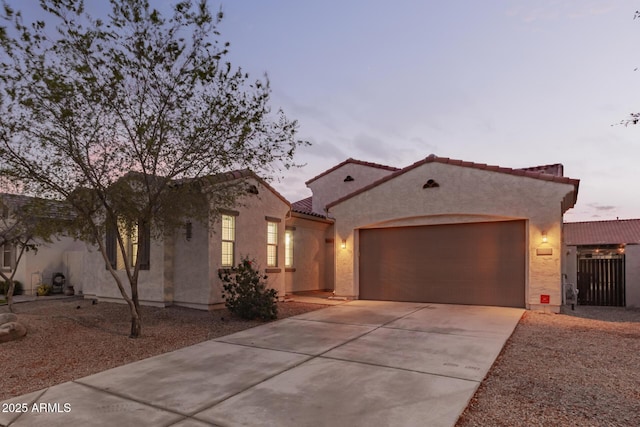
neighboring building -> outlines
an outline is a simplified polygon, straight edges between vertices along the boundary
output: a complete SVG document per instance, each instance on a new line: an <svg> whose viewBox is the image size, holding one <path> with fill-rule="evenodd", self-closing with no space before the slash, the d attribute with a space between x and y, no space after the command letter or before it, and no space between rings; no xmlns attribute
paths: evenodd
<svg viewBox="0 0 640 427"><path fill-rule="evenodd" d="M562 301L562 215L576 203L579 181L562 176L562 165L557 164L524 169L513 169L430 156L404 169L349 159L306 182L313 196L291 204L269 185L253 174L236 177L249 179L256 188L258 195L250 194L236 206L222 211L222 217L210 227L204 224L188 223L183 230L158 241L143 238L149 235L142 230L127 244L140 246L144 270L140 272L139 291L141 303L164 306L172 304L207 309L222 302L218 271L238 263L243 254L254 258L268 276L270 285L282 296L288 293L313 290L333 290L336 297L523 307L558 312ZM120 295L101 257L94 250L84 253L76 287L89 297L108 300L120 300ZM106 240L113 266L126 262Z"/></svg>
<svg viewBox="0 0 640 427"><path fill-rule="evenodd" d="M37 247L37 251L30 250L24 253L20 263L16 264L17 254L17 248L11 244L0 245L0 267L6 275L11 275L15 271L14 279L23 284L25 294L34 295L37 287L42 283L51 284L53 277L56 273L62 273L67 279L72 275L71 270L77 267L78 255L87 251L84 244L66 236L56 235L51 237L50 242L39 239L33 240ZM19 195L0 193L5 209L0 214L4 217L0 223L0 227L4 224L9 224L14 210L29 202L32 198ZM48 213L59 217L60 213L54 208ZM76 276L79 282L81 284L80 277Z"/></svg>
<svg viewBox="0 0 640 427"><path fill-rule="evenodd" d="M578 303L583 305L640 307L640 219L601 221L564 223L564 242L566 247L564 269L567 283L577 284L578 294Z"/></svg>

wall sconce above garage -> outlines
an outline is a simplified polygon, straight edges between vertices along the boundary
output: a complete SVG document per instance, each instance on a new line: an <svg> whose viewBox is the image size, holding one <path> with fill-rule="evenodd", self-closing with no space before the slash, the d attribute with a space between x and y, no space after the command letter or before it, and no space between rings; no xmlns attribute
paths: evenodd
<svg viewBox="0 0 640 427"><path fill-rule="evenodd" d="M548 240L547 232L546 231L542 231L541 236L541 243L543 247L540 247L536 249L536 255L539 256L549 256L553 255L553 250L552 248L547 246Z"/></svg>

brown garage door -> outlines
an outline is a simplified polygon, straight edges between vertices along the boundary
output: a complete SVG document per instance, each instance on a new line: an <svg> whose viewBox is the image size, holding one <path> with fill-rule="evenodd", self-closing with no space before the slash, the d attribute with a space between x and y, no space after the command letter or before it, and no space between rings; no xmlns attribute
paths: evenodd
<svg viewBox="0 0 640 427"><path fill-rule="evenodd" d="M525 221L502 221L496 222L370 229L362 229L359 234L360 244L359 278L361 299L446 303L524 307L525 299Z"/></svg>

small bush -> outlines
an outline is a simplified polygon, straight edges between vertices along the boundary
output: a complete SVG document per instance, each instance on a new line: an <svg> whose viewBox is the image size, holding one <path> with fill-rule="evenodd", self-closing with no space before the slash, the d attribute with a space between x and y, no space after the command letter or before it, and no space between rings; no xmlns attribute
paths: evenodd
<svg viewBox="0 0 640 427"><path fill-rule="evenodd" d="M261 276L258 270L253 268L252 261L244 257L238 266L219 274L219 276L223 283L223 297L225 300L225 304L229 311L245 319L249 319L272 320L277 318L277 291L274 289L267 288L266 283L267 276Z"/></svg>
<svg viewBox="0 0 640 427"><path fill-rule="evenodd" d="M45 296L49 295L52 289L52 287L51 285L41 284L36 289L38 297L39 296Z"/></svg>
<svg viewBox="0 0 640 427"><path fill-rule="evenodd" d="M19 281L15 280L13 281L14 285L14 291L13 295L22 295L24 291L23 284ZM8 292L9 288L9 282L7 281L0 281L0 293L4 296L6 296Z"/></svg>

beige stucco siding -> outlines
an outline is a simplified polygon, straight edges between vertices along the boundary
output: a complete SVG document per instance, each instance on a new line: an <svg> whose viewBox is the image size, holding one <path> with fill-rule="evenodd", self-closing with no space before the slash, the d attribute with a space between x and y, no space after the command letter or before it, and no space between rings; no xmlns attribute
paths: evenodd
<svg viewBox="0 0 640 427"><path fill-rule="evenodd" d="M335 218L336 271L335 280L336 295L358 298L358 229L368 227L379 227L491 221L510 219L525 219L527 224L526 297L527 307L557 311L561 303L561 227L562 220L561 202L566 195L575 189L572 185L477 169L433 162L424 164L329 208L330 215ZM550 296L550 306L540 306L540 297L543 293ZM436 188L421 188L431 178L440 185ZM551 249L552 255L537 255L537 249ZM542 231L547 233L548 243L542 243ZM339 248L343 238L347 241L346 249Z"/></svg>
<svg viewBox="0 0 640 427"><path fill-rule="evenodd" d="M352 163L346 163L345 165L327 174L308 184L313 193L312 206L313 212L324 215L326 205L336 200L370 184L392 173L392 171L384 169ZM343 182L347 176L351 176L354 180L353 181Z"/></svg>
<svg viewBox="0 0 640 427"><path fill-rule="evenodd" d="M193 236L191 241L187 241L183 236L178 235L175 240L175 257L174 304L201 309L209 309L224 302L222 298L222 283L217 274L222 267L221 218L212 218L210 231L204 224L193 224ZM251 181L258 189L259 195L249 195L239 200L235 207L229 208L234 211L235 223L235 238L234 267L245 256L255 260L263 275L267 267L267 217L278 219L278 272L266 273L268 277L267 284L277 290L280 296L285 296L284 242L285 224L290 206L258 181Z"/></svg>
<svg viewBox="0 0 640 427"><path fill-rule="evenodd" d="M210 233L207 225L196 221L192 221L192 235L189 241L186 237L186 228L178 231L174 238L174 257L173 268L174 274L173 283L174 291L173 300L174 304L179 305L202 304L205 308L210 301L210 291L209 268L210 260L209 247Z"/></svg>
<svg viewBox="0 0 640 427"><path fill-rule="evenodd" d="M178 305L201 309L209 309L224 302L221 297L222 285L217 273L221 267L221 227L219 218L212 218L211 224L205 224L192 221L192 235L189 241L186 237L186 228L178 228L173 234L151 243L151 269L147 271L140 271L139 286L140 303L151 305ZM258 189L259 195L249 195L241 199L232 210L236 211L235 266L245 255L255 260L264 275L267 262L267 217L278 219L278 271L267 273L269 286L274 287L283 298L285 294L284 247L285 224L290 209L289 204L259 182L250 180ZM93 247L85 258L84 284L86 296L107 300L122 301L120 293L108 271L100 254ZM126 282L125 271L119 271L118 275Z"/></svg>
<svg viewBox="0 0 640 427"><path fill-rule="evenodd" d="M165 258L163 241L152 239L150 247L150 270L140 270L138 281L138 293L141 304L163 306L167 305L165 298L164 266ZM114 279L110 272L106 268L104 259L98 250L90 247L85 259L85 276L83 281L84 293L87 297L95 297L102 300L124 302ZM129 283L125 271L121 270L116 273L121 280L128 295L131 295Z"/></svg>
<svg viewBox="0 0 640 427"><path fill-rule="evenodd" d="M286 225L293 228L294 244L294 254L293 271L286 272L286 293L314 290L332 289L332 281L327 281L326 272L327 255L325 238L327 230L333 225L325 221L307 219L293 216Z"/></svg>
<svg viewBox="0 0 640 427"><path fill-rule="evenodd" d="M269 272L267 282L269 286L277 290L280 297L284 297L286 292L285 285L285 256L284 245L286 220L290 210L290 206L266 188L258 184L259 195L248 197L241 201L242 206L236 208L240 213L236 218L236 265L244 255L255 260L262 273L268 268L273 269L267 266L267 217L281 219L278 223L278 240L277 259L278 264L276 268L280 272ZM217 264L211 273L216 284L220 282L216 272L220 262L219 256L214 259ZM210 242L216 242L216 251L221 246L219 234Z"/></svg>
<svg viewBox="0 0 640 427"><path fill-rule="evenodd" d="M74 251L84 251L84 244L69 237L58 236L52 238L51 242L40 241L36 241L37 247L37 251L30 250L24 253L20 262L16 267L14 278L22 283L26 294L35 294L36 287L41 283L51 284L53 274L61 272L69 279L70 275L67 259L67 253ZM5 271L6 274L11 274L11 271Z"/></svg>

